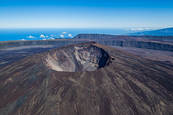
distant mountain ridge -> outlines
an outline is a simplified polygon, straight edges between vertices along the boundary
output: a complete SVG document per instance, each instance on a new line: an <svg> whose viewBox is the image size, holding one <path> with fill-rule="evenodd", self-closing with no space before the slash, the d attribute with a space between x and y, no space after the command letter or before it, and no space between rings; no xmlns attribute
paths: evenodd
<svg viewBox="0 0 173 115"><path fill-rule="evenodd" d="M173 27L171 28L166 28L157 30L149 31L140 32L134 33L130 33L130 35L147 35L160 36L173 36Z"/></svg>
<svg viewBox="0 0 173 115"><path fill-rule="evenodd" d="M135 35L137 34L131 35L115 35L101 34L80 34L76 35L73 39L88 39L97 40L95 39L99 40L104 39L110 40L112 39L116 40L114 39L119 40L129 40L127 41L131 40L136 41L136 37L137 39L139 38L152 39L156 39L165 40L163 39L169 40L173 40L173 35L168 36L164 36L160 35L162 36L156 35Z"/></svg>

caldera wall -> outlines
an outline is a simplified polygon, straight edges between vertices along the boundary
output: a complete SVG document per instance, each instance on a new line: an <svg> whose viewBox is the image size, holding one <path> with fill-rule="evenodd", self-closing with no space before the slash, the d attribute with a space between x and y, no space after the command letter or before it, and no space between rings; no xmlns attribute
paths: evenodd
<svg viewBox="0 0 173 115"><path fill-rule="evenodd" d="M0 49L10 48L15 47L24 46L28 46L43 45L57 45L62 46L72 44L84 42L88 41L86 40L71 40L65 39L67 40L63 39L65 40L35 40L21 41L8 41L0 42Z"/></svg>
<svg viewBox="0 0 173 115"><path fill-rule="evenodd" d="M168 51L173 51L173 45L169 44L166 44L153 42L137 41L129 41L121 40L123 41L119 40L96 40L95 42L99 43L100 44L111 46L115 46L130 47L140 48L149 49L157 50Z"/></svg>
<svg viewBox="0 0 173 115"><path fill-rule="evenodd" d="M25 46L44 45L55 45L62 46L72 44L85 42L90 41L95 41L97 43L110 46L117 46L128 47L132 47L148 49L158 50L167 51L173 51L173 45L171 44L155 42L151 42L130 40L115 40L111 39L113 40L104 39L100 40L96 39L89 40L85 39L63 39L61 40L45 40L29 41L14 41L4 42L0 42L0 49L10 48L14 47Z"/></svg>

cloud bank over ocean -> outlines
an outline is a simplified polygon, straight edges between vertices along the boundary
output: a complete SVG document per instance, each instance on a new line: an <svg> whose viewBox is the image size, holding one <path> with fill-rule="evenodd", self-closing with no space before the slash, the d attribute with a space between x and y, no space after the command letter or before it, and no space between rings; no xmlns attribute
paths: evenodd
<svg viewBox="0 0 173 115"><path fill-rule="evenodd" d="M62 34L67 34L67 32L62 32Z"/></svg>
<svg viewBox="0 0 173 115"><path fill-rule="evenodd" d="M35 40L33 39L38 40L38 39L43 40L53 40L57 38L71 38L74 36L72 34L65 31L64 31L60 33L59 32L57 33L47 34L43 34L44 32L38 36L39 35L35 36L37 35L29 35L24 39L19 39L22 40L32 40L30 39Z"/></svg>
<svg viewBox="0 0 173 115"><path fill-rule="evenodd" d="M68 34L68 37L73 37L72 34Z"/></svg>
<svg viewBox="0 0 173 115"><path fill-rule="evenodd" d="M149 30L153 30L162 29L160 28L133 28L129 29L125 29L128 31L140 31Z"/></svg>
<svg viewBox="0 0 173 115"><path fill-rule="evenodd" d="M63 38L64 38L64 35L61 34L60 37Z"/></svg>
<svg viewBox="0 0 173 115"><path fill-rule="evenodd" d="M42 34L41 33L40 38L44 38L46 37Z"/></svg>
<svg viewBox="0 0 173 115"><path fill-rule="evenodd" d="M35 37L30 35L26 38L37 38Z"/></svg>

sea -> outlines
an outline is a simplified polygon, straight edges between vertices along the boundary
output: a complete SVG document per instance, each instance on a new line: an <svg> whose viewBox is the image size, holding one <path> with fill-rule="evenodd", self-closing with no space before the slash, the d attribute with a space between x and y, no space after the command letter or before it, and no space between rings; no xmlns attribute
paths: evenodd
<svg viewBox="0 0 173 115"><path fill-rule="evenodd" d="M128 35L128 34L133 32L134 31L130 31L126 28L120 29L113 29L93 28L8 28L2 29L1 27L0 32L0 41L8 41L25 40L46 40L58 38L65 38L67 39L75 37L78 34L102 34L119 35ZM137 32L136 30L135 32Z"/></svg>

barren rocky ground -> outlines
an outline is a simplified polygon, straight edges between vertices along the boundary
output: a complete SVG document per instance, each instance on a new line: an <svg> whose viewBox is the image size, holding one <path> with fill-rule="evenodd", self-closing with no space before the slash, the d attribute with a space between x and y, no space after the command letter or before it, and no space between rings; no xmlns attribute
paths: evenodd
<svg viewBox="0 0 173 115"><path fill-rule="evenodd" d="M0 68L5 67L5 66L17 61L24 58L25 57L36 54L37 53L42 53L54 48L61 47L58 45L39 45L37 46L23 46L10 48L2 49L0 51Z"/></svg>
<svg viewBox="0 0 173 115"><path fill-rule="evenodd" d="M173 114L173 67L164 63L159 63L142 58L121 50L114 48L91 42L87 43L75 44L54 49L47 52L26 57L0 69L0 114L21 115L33 114L38 115L42 114L49 115L122 115L152 115L150 114L159 115L169 115ZM88 67L95 67L91 70L85 69Z"/></svg>
<svg viewBox="0 0 173 115"><path fill-rule="evenodd" d="M149 59L155 61L161 61L166 62L172 64L173 64L173 52L167 51L153 50L149 49L145 49L130 47L113 46L112 46L109 47L113 47L121 50L123 50L135 55L140 56L144 58Z"/></svg>

